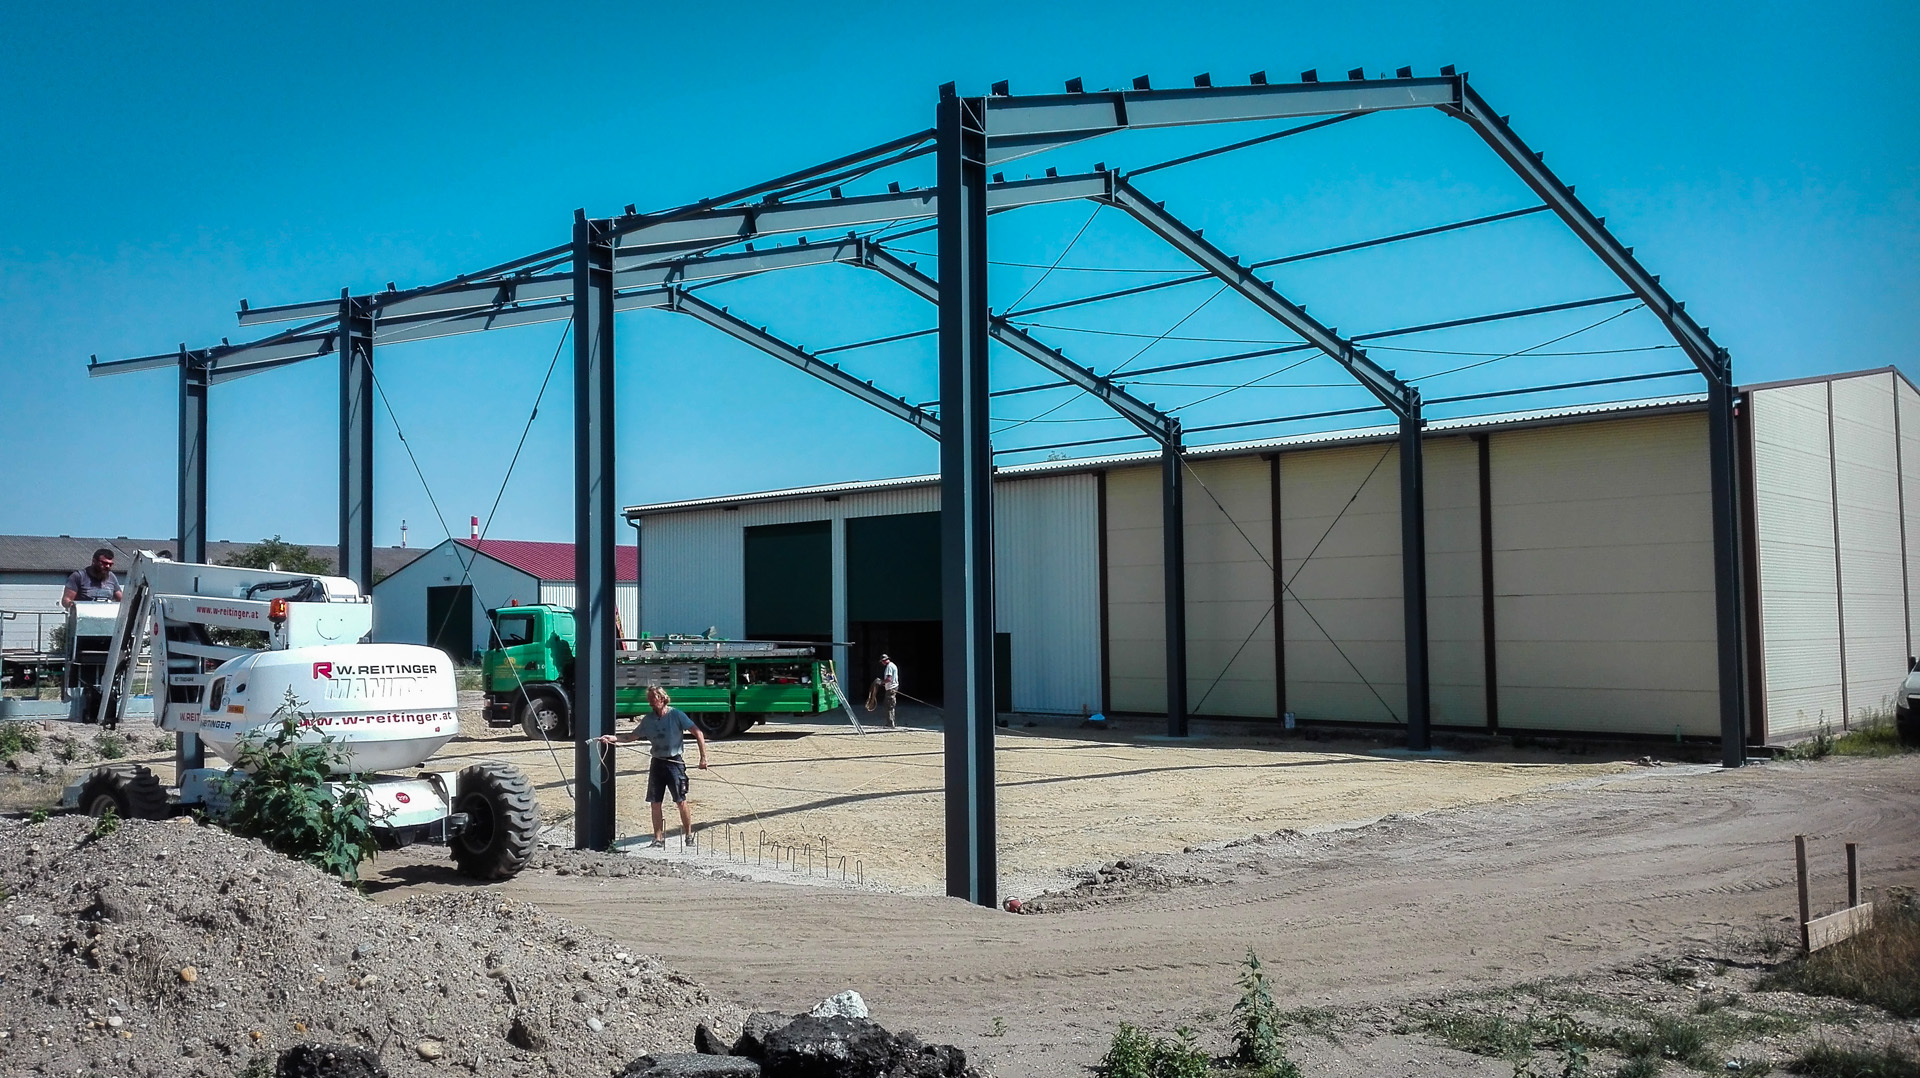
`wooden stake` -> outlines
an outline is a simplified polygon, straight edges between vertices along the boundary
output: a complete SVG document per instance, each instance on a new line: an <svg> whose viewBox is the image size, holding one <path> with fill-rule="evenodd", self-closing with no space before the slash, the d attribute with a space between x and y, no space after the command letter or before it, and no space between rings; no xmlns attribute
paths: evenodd
<svg viewBox="0 0 1920 1078"><path fill-rule="evenodd" d="M1803 953L1810 953L1810 942L1808 928L1810 917L1810 908L1805 835L1796 835L1795 843L1800 935Z"/></svg>
<svg viewBox="0 0 1920 1078"><path fill-rule="evenodd" d="M1860 899L1857 857L1857 843L1848 841L1845 845L1847 861L1848 899L1849 908L1860 905Z"/></svg>

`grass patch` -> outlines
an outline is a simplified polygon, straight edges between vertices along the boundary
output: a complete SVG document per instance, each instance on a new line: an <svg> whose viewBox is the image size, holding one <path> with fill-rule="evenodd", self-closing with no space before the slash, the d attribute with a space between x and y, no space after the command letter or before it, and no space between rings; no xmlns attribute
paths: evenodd
<svg viewBox="0 0 1920 1078"><path fill-rule="evenodd" d="M105 733L100 736L96 745L97 750L103 759L111 760L126 757L128 750L128 744L125 738L113 733Z"/></svg>
<svg viewBox="0 0 1920 1078"><path fill-rule="evenodd" d="M1894 893L1889 901L1875 904L1875 927L1844 942L1783 964L1761 981L1760 988L1847 999L1877 1006L1902 1019L1920 1018L1920 912L1909 893Z"/></svg>
<svg viewBox="0 0 1920 1078"><path fill-rule="evenodd" d="M1911 747L1900 744L1894 720L1890 717L1879 717L1867 721L1850 731L1835 739L1832 749L1833 755L1863 757L1881 757L1898 755L1914 751Z"/></svg>
<svg viewBox="0 0 1920 1078"><path fill-rule="evenodd" d="M1920 1078L1920 1060L1892 1044L1876 1049L1845 1048L1820 1041L1788 1065L1793 1073L1818 1078Z"/></svg>
<svg viewBox="0 0 1920 1078"><path fill-rule="evenodd" d="M1644 1031L1624 1034L1618 1042L1618 1049L1630 1057L1656 1060L1673 1060L1698 1069L1709 1069L1719 1062L1714 1051L1714 1038L1703 1025L1683 1019L1657 1015Z"/></svg>
<svg viewBox="0 0 1920 1078"><path fill-rule="evenodd" d="M39 746L39 730L25 723L8 721L0 724L0 761L10 762L22 753L35 752Z"/></svg>

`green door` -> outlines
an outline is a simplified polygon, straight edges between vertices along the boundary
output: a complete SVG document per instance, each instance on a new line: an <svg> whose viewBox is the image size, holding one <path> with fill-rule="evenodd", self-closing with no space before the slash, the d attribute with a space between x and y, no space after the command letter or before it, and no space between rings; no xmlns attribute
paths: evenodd
<svg viewBox="0 0 1920 1078"><path fill-rule="evenodd" d="M442 651L460 665L473 661L473 591L470 585L431 587L427 588L427 640L429 645Z"/></svg>

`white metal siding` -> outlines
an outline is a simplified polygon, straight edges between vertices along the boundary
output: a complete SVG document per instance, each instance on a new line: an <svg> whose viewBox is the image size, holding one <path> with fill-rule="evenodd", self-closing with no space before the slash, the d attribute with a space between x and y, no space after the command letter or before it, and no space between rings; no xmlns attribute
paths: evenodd
<svg viewBox="0 0 1920 1078"><path fill-rule="evenodd" d="M1193 463L1185 485L1185 546L1189 708L1193 715L1276 717L1272 550L1272 479L1270 462L1257 458Z"/></svg>
<svg viewBox="0 0 1920 1078"><path fill-rule="evenodd" d="M64 592L64 583L0 583L0 611L14 612L12 620L0 621L0 646L8 650L23 649L44 650L50 647L50 637L53 630L65 624L66 613L58 604Z"/></svg>
<svg viewBox="0 0 1920 1078"><path fill-rule="evenodd" d="M1109 692L1112 709L1119 712L1165 713L1165 633L1163 593L1160 471L1157 467L1135 467L1110 470L1106 481Z"/></svg>
<svg viewBox="0 0 1920 1078"><path fill-rule="evenodd" d="M1091 474L996 482L994 503L997 630L1011 634L1012 704L1017 711L1073 713L1101 708L1100 678L1097 479Z"/></svg>
<svg viewBox="0 0 1920 1078"><path fill-rule="evenodd" d="M1422 448L1427 554L1428 627L1431 718L1435 725L1484 727L1486 720L1485 667L1478 447L1470 437L1428 438Z"/></svg>
<svg viewBox="0 0 1920 1078"><path fill-rule="evenodd" d="M427 588L459 585L463 580L463 560L472 559L471 575L464 581L472 586L474 599L472 651L484 650L488 643L486 609L506 605L515 600L524 605L539 601L542 595L536 578L483 555L477 555L448 540L380 582L374 588L374 639L383 642L428 644ZM470 656L453 656L458 661L466 661Z"/></svg>
<svg viewBox="0 0 1920 1078"><path fill-rule="evenodd" d="M1914 590L1920 581L1920 528L1916 523L1920 518L1920 394L1903 379L1895 378L1898 426L1900 434L1899 453L1905 519L1903 555L1906 567L1907 654L1912 655L1916 653L1916 641L1920 641L1920 623L1915 620L1920 614L1920 603L1915 602Z"/></svg>
<svg viewBox="0 0 1920 1078"><path fill-rule="evenodd" d="M618 583L616 587L616 607L619 613L621 631L625 637L636 637L639 633L639 591L637 583ZM571 582L558 582L542 581L539 586L540 600L542 604L571 609L577 607L577 587Z"/></svg>
<svg viewBox="0 0 1920 1078"><path fill-rule="evenodd" d="M1490 439L1500 715L1502 728L1710 735L1718 733L1716 635L1705 417L1689 414L1494 433Z"/></svg>
<svg viewBox="0 0 1920 1078"><path fill-rule="evenodd" d="M1814 733L1822 722L1837 723L1841 711L1840 644L1826 384L1817 383L1754 391L1749 397L1752 427L1756 537L1762 629L1764 700L1767 741L1787 739Z"/></svg>
<svg viewBox="0 0 1920 1078"><path fill-rule="evenodd" d="M1841 559L1842 612L1849 721L1891 712L1892 700L1906 672L1905 612L1902 590L1897 446L1894 436L1894 376L1882 373L1832 381L1835 491Z"/></svg>
<svg viewBox="0 0 1920 1078"><path fill-rule="evenodd" d="M758 525L935 511L939 509L938 488L920 488L847 494L832 501L816 498L749 503L735 509L717 508L644 516L641 528L641 619L646 631L656 635L702 631L711 626L730 639L744 636L744 528ZM844 538L835 539L836 564L844 563ZM836 617L844 618L844 596L836 601Z"/></svg>
<svg viewBox="0 0 1920 1078"><path fill-rule="evenodd" d="M1365 445L1283 454L1280 459L1282 527L1281 566L1289 585L1284 606L1288 709L1302 719L1385 723L1405 720L1405 665L1397 449L1390 445Z"/></svg>

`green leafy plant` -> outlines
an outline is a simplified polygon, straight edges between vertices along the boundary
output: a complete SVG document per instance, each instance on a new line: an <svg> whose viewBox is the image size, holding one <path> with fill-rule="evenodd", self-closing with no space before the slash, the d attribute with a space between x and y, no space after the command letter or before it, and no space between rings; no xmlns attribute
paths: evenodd
<svg viewBox="0 0 1920 1078"><path fill-rule="evenodd" d="M91 834L94 839L103 838L116 832L121 827L121 821L114 809L110 806L105 808L97 818Z"/></svg>
<svg viewBox="0 0 1920 1078"><path fill-rule="evenodd" d="M29 818L30 823L38 825L45 822L49 817L49 810L45 806L33 809Z"/></svg>
<svg viewBox="0 0 1920 1078"><path fill-rule="evenodd" d="M1098 1078L1207 1078L1214 1073L1209 1057L1196 1046L1196 1031L1183 1027L1177 1030L1174 1039L1152 1036L1129 1024L1123 1023L1116 1032L1106 1053L1094 1069Z"/></svg>
<svg viewBox="0 0 1920 1078"><path fill-rule="evenodd" d="M127 755L128 747L126 739L117 734L111 733L101 734L97 744L97 750L101 758L110 760L119 759Z"/></svg>
<svg viewBox="0 0 1920 1078"><path fill-rule="evenodd" d="M1254 951L1249 947L1240 980L1241 996L1233 1008L1234 1022L1235 1061L1265 1078L1298 1078L1298 1068L1286 1055L1280 1014L1262 964Z"/></svg>
<svg viewBox="0 0 1920 1078"><path fill-rule="evenodd" d="M25 723L17 722L0 723L0 761L11 762L18 754L36 751L39 745L39 733L37 729Z"/></svg>
<svg viewBox="0 0 1920 1078"><path fill-rule="evenodd" d="M241 739L236 765L219 784L232 799L222 822L230 832L257 839L290 857L310 863L346 881L359 881L359 865L374 854L373 812L367 786L357 775L333 776L334 770L345 762L347 749L330 736L313 741L301 740L302 720L311 721L311 713L302 710L304 703L289 689L274 716L279 722L256 730Z"/></svg>
<svg viewBox="0 0 1920 1078"><path fill-rule="evenodd" d="M1003 1017L995 1016L992 1021L991 1027L987 1035L991 1037L1004 1037L1007 1032L1007 1025Z"/></svg>
<svg viewBox="0 0 1920 1078"><path fill-rule="evenodd" d="M1787 748L1780 753L1780 758L1790 760L1816 760L1821 759L1833 753L1838 740L1830 723L1823 721L1819 725L1814 735L1806 740Z"/></svg>

